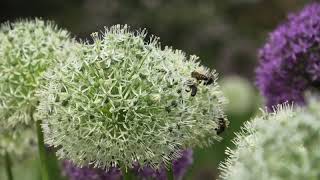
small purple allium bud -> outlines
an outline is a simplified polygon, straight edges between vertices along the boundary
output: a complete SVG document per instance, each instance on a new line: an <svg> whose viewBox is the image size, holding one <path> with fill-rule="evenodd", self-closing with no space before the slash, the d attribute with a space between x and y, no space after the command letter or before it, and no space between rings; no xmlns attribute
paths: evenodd
<svg viewBox="0 0 320 180"><path fill-rule="evenodd" d="M262 94L266 99L266 103L269 108L274 105L287 101L299 104L304 104L304 94L306 90L311 91L319 89L320 81L320 53L319 49L320 37L320 3L312 3L299 12L298 13L289 15L288 21L279 26L276 30L271 33L267 42L259 52L260 64L257 70L257 84Z"/></svg>

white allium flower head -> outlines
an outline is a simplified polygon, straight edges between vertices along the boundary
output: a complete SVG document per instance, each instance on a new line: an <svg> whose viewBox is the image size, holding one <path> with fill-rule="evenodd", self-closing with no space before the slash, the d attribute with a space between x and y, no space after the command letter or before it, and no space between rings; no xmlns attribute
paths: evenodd
<svg viewBox="0 0 320 180"><path fill-rule="evenodd" d="M23 20L12 23L5 23L0 26L0 153L6 152L17 154L22 154L29 151L34 147L35 143L34 120L32 116L38 103L38 98L34 96L36 90L40 85L43 73L53 64L58 61L63 61L71 50L68 47L75 43L70 37L67 31L59 29L51 22L46 22L39 19L33 20Z"/></svg>
<svg viewBox="0 0 320 180"><path fill-rule="evenodd" d="M320 103L311 98L307 107L301 108L294 108L287 104L278 106L273 113L266 113L261 117L257 117L246 124L241 133L237 133L237 137L234 141L235 149L229 149L225 152L230 156L225 163L219 164L222 171L221 179L228 180L275 180L286 179L290 180L313 179L319 179L320 175L319 171L320 165L319 143L320 141Z"/></svg>
<svg viewBox="0 0 320 180"><path fill-rule="evenodd" d="M18 21L14 23L6 23L1 25L0 32L0 115L0 126L3 127L16 128L16 126L30 125L32 112L34 111L38 101L37 97L34 96L35 91L39 86L41 78L45 70L58 60L61 54L67 55L66 49L67 49L71 42L69 34L67 31L59 29L51 22L45 22L39 19L29 20Z"/></svg>
<svg viewBox="0 0 320 180"><path fill-rule="evenodd" d="M46 142L59 148L57 153L59 157L69 159L79 165L91 164L97 167L107 168L111 166L118 166L122 168L132 167L133 162L137 162L141 165L149 165L155 168L159 167L163 161L166 164L179 157L182 149L197 146L206 146L221 138L217 135L229 124L222 111L222 105L226 102L216 82L216 73L200 65L196 56L187 57L182 51L172 49L168 47L161 49L158 39L152 35L146 43L146 31L131 31L128 26L117 25L110 28L106 28L104 34L93 33L93 43L85 45L67 59L66 63L60 63L57 67L46 74L47 83L37 93L41 101L38 110L38 116L42 119ZM207 80L199 81L190 75L194 71L200 72L207 76Z"/></svg>

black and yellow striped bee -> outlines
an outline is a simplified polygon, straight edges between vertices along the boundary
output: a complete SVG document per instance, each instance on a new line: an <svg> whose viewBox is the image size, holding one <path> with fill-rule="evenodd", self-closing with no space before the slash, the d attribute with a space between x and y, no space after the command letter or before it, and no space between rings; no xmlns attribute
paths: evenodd
<svg viewBox="0 0 320 180"><path fill-rule="evenodd" d="M220 117L219 119L218 117L218 127L216 128L215 129L218 135L222 133L226 128L227 127L226 120L224 117Z"/></svg>
<svg viewBox="0 0 320 180"><path fill-rule="evenodd" d="M194 71L191 73L191 77L192 77L198 80L208 80L208 77L207 76L196 71Z"/></svg>
<svg viewBox="0 0 320 180"><path fill-rule="evenodd" d="M194 78L199 81L204 81L203 85L204 84L205 85L209 85L213 83L214 82L213 78L211 74L207 74L205 75L196 71L194 71L191 73L191 77Z"/></svg>

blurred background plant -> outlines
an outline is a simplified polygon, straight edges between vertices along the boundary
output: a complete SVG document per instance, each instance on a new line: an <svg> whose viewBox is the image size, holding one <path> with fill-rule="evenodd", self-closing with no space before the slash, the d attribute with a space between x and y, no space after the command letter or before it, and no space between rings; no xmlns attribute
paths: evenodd
<svg viewBox="0 0 320 180"><path fill-rule="evenodd" d="M35 155L34 157L30 157L25 159L17 158L12 158L12 161L14 165L12 171L13 174L15 179L32 180L41 180L41 176L39 168L39 164L38 160ZM5 166L4 158L1 158L0 161L0 178L1 180L5 180L8 178L7 177L4 166Z"/></svg>
<svg viewBox="0 0 320 180"><path fill-rule="evenodd" d="M231 139L242 124L256 113L258 107L262 104L254 84L254 69L257 64L257 50L267 38L267 34L277 26L280 22L284 21L288 13L298 10L309 1L305 0L233 0L217 1L204 0L200 1L188 0L120 0L116 1L112 0L49 0L45 1L35 0L24 1L20 0L0 0L0 22L11 21L22 18L41 17L55 21L59 26L68 29L76 38L86 39L92 31L116 24L128 24L134 28L147 28L150 33L160 37L163 44L170 45L178 49L182 49L190 54L198 54L204 65L215 68L220 75L221 85L230 101L226 109L231 123L229 128L223 135L225 139L218 144L206 149L195 149L194 154L194 163L188 172L188 179L214 179L218 173L217 167L219 162L225 159L224 151L226 146L232 147ZM28 168L32 166L16 163L16 169L24 167ZM23 175L27 170L17 170L16 172Z"/></svg>

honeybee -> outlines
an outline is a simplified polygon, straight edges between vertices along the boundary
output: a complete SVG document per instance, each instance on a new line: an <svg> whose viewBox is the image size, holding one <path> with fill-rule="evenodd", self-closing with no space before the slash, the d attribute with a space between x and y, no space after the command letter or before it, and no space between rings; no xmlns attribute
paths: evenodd
<svg viewBox="0 0 320 180"><path fill-rule="evenodd" d="M205 85L209 85L213 83L214 81L212 75L208 73L205 75L196 71L194 71L191 73L191 77L194 78L199 81L204 81L203 85L204 84Z"/></svg>
<svg viewBox="0 0 320 180"><path fill-rule="evenodd" d="M191 77L196 78L198 80L208 80L208 77L207 76L196 71L194 71L191 73Z"/></svg>
<svg viewBox="0 0 320 180"><path fill-rule="evenodd" d="M222 133L223 131L224 133L224 131L227 126L226 121L224 117L220 117L219 119L218 117L218 127L216 128L215 129L218 135Z"/></svg>
<svg viewBox="0 0 320 180"><path fill-rule="evenodd" d="M186 85L190 88L185 91L190 92L191 90L191 96L195 96L197 93L197 83L194 82L190 80L189 79L186 83Z"/></svg>

